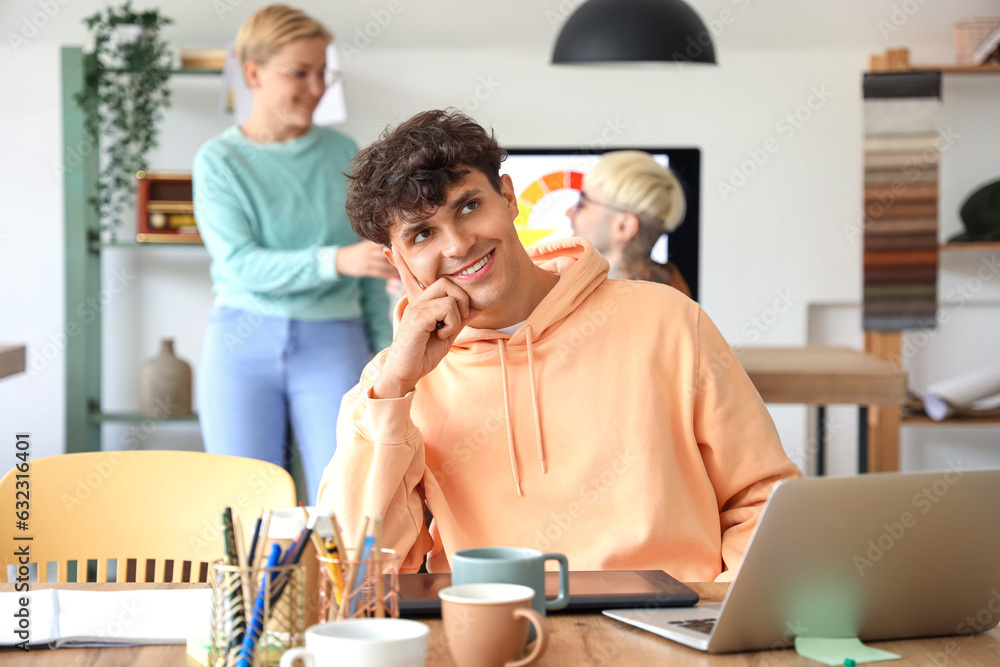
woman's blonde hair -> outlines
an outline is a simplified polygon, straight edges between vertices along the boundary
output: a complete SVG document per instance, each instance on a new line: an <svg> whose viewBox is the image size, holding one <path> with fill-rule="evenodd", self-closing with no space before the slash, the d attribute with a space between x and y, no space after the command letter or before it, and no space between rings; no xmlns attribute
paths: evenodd
<svg viewBox="0 0 1000 667"><path fill-rule="evenodd" d="M658 225L666 233L672 232L680 223L684 215L686 204L682 188L673 172L657 163L650 154L640 151L615 151L604 154L598 163L586 174L585 181L588 187L594 187L608 203L635 213L645 223Z"/></svg>
<svg viewBox="0 0 1000 667"><path fill-rule="evenodd" d="M281 4L274 4L259 9L244 22L237 35L235 43L236 54L242 65L250 60L264 64L284 45L296 39L318 37L323 38L328 45L334 38L333 34L320 23L300 10Z"/></svg>

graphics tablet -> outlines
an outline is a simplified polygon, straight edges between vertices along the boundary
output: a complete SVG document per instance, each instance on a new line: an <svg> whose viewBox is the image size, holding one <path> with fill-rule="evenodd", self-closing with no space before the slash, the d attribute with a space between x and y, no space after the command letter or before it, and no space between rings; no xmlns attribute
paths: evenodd
<svg viewBox="0 0 1000 667"><path fill-rule="evenodd" d="M570 601L564 610L549 613L643 607L684 607L696 605L699 598L695 592L663 571L657 570L638 571L570 571ZM440 615L440 602L438 591L450 585L451 573L434 573L430 574L399 574L400 592L399 610L402 616ZM546 572L547 597L554 598L558 593L558 572Z"/></svg>

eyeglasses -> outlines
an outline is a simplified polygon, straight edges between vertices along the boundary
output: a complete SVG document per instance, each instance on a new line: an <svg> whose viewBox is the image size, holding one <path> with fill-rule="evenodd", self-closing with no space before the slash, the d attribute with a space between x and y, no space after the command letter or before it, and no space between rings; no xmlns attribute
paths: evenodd
<svg viewBox="0 0 1000 667"><path fill-rule="evenodd" d="M305 85L313 76L321 76L324 87L329 88L342 80L342 72L336 69L326 68L320 73L314 74L305 70L298 70L278 65L272 65L276 70L292 79L301 85Z"/></svg>
<svg viewBox="0 0 1000 667"><path fill-rule="evenodd" d="M577 202L573 207L574 212L578 212L585 205L593 205L623 213L632 213L632 211L613 205L597 201L588 197L585 193L581 191Z"/></svg>

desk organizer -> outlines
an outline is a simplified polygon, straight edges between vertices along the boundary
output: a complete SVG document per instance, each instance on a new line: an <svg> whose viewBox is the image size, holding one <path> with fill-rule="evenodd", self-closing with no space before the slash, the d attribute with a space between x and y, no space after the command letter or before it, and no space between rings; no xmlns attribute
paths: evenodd
<svg viewBox="0 0 1000 667"><path fill-rule="evenodd" d="M268 567L245 567L225 565L221 560L210 564L209 576L212 592L212 623L208 667L261 667L278 665L282 654L289 648L304 645L305 621L305 568L303 564ZM267 581L269 594L261 595L260 587Z"/></svg>
<svg viewBox="0 0 1000 667"><path fill-rule="evenodd" d="M402 557L390 549L382 549L362 561L353 557L357 550L347 549L347 557L316 555L319 562L319 623L351 618L374 617L399 617L399 575Z"/></svg>

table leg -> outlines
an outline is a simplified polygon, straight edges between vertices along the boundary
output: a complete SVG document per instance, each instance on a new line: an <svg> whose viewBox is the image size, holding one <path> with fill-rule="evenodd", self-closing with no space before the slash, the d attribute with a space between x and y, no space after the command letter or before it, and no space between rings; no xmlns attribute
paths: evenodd
<svg viewBox="0 0 1000 667"><path fill-rule="evenodd" d="M858 470L859 474L866 474L869 470L868 436L870 427L868 405L859 406L858 431Z"/></svg>
<svg viewBox="0 0 1000 667"><path fill-rule="evenodd" d="M894 472L899 470L899 446L901 422L901 405L870 405L867 417L867 454L864 458L867 471L873 472ZM865 351L892 363L901 370L903 364L902 353L902 331L865 331ZM862 464L859 460L859 471Z"/></svg>
<svg viewBox="0 0 1000 667"><path fill-rule="evenodd" d="M825 475L825 437L826 409L826 405L817 405L817 412L816 452L816 476L821 477Z"/></svg>
<svg viewBox="0 0 1000 667"><path fill-rule="evenodd" d="M869 410L867 470L871 472L895 472L899 470L899 448L901 421L901 405L870 405Z"/></svg>

